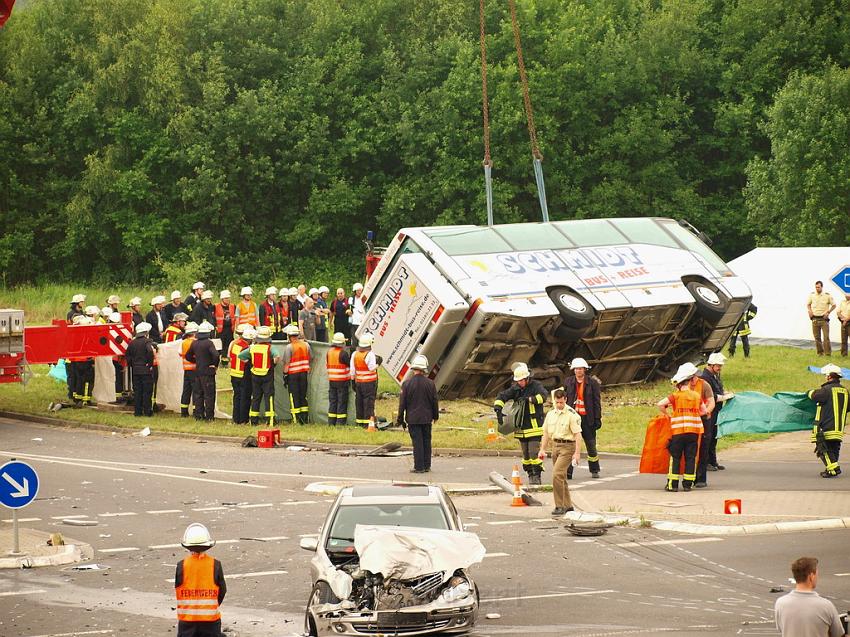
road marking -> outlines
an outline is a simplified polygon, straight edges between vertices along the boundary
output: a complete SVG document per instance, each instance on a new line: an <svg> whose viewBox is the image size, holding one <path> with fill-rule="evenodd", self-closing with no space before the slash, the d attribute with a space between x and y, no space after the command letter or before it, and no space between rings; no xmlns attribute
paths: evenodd
<svg viewBox="0 0 850 637"><path fill-rule="evenodd" d="M577 596L612 593L617 592L613 590L592 590L590 591L545 594L537 595L521 596L481 599L480 602L482 603L538 599L562 597Z"/></svg>
<svg viewBox="0 0 850 637"><path fill-rule="evenodd" d="M34 589L30 590L17 591L1 592L0 596L4 597L11 596L46 593L46 591L42 589Z"/></svg>
<svg viewBox="0 0 850 637"><path fill-rule="evenodd" d="M268 537L260 537L255 539L263 541L279 541L288 540L291 538L288 536L272 536ZM242 539L250 540L255 538L244 538Z"/></svg>
<svg viewBox="0 0 850 637"><path fill-rule="evenodd" d="M103 635L114 634L114 630L110 629L105 630L83 631L81 632L77 631L69 633L56 633L36 635L28 636L31 637L79 637L89 635Z"/></svg>
<svg viewBox="0 0 850 637"><path fill-rule="evenodd" d="M18 518L18 522L32 522L41 521L41 518L35 517L31 517L33 518ZM15 520L11 519L3 519L2 521L6 523L11 523Z"/></svg>
<svg viewBox="0 0 850 637"><path fill-rule="evenodd" d="M720 537L706 537L702 538L691 538L681 539L661 540L641 542L628 542L615 544L615 546L622 547L632 547L649 546L670 545L692 543L715 542L724 540Z"/></svg>
<svg viewBox="0 0 850 637"><path fill-rule="evenodd" d="M243 504L237 505L237 508L243 509L260 508L272 507L274 503L260 503L256 504Z"/></svg>
<svg viewBox="0 0 850 637"><path fill-rule="evenodd" d="M834 574L834 576L839 577L850 576L850 573L836 573L838 574Z"/></svg>
<svg viewBox="0 0 850 637"><path fill-rule="evenodd" d="M209 507L205 507L197 508L190 509L194 512L204 512L211 511L226 510L230 508L225 506L213 506Z"/></svg>
<svg viewBox="0 0 850 637"><path fill-rule="evenodd" d="M51 519L55 520L76 519L81 519L90 517L87 515L67 515L65 516L52 516Z"/></svg>
<svg viewBox="0 0 850 637"><path fill-rule="evenodd" d="M42 462L113 471L171 478L233 486L264 489L268 486L238 482L234 482L168 473L126 468L114 466L104 466L108 464L130 464L83 459L79 461L69 458L50 456L38 456L4 451L0 451L0 455L10 455L26 459ZM170 467L187 470L189 468L178 467ZM102 462L102 464L91 464L97 462ZM133 463L135 467L141 463Z"/></svg>
<svg viewBox="0 0 850 637"><path fill-rule="evenodd" d="M137 551L141 550L137 547L119 547L121 548L97 549L100 553L112 553L131 552Z"/></svg>
<svg viewBox="0 0 850 637"><path fill-rule="evenodd" d="M295 501L283 502L279 504L282 506L290 506L304 504L310 504L317 503L317 501L311 500L306 500L304 501Z"/></svg>
<svg viewBox="0 0 850 637"><path fill-rule="evenodd" d="M278 541L291 539L287 536L270 536L268 537L258 537L256 538L246 537L235 539L216 540L216 545L227 544L234 544L246 541ZM181 544L177 543L175 544L170 544L152 545L148 546L149 549L156 550L178 548L182 546ZM227 577L232 577L231 575L227 575Z"/></svg>
<svg viewBox="0 0 850 637"><path fill-rule="evenodd" d="M229 579L235 579L253 577L271 576L274 575L287 574L288 572L284 570L275 570L271 571L267 571L253 572L238 574L228 574L226 577Z"/></svg>
<svg viewBox="0 0 850 637"><path fill-rule="evenodd" d="M477 523L464 523L464 528L471 528L478 527L481 526Z"/></svg>
<svg viewBox="0 0 850 637"><path fill-rule="evenodd" d="M134 512L109 512L105 513L98 514L98 517L119 517L134 516L138 514Z"/></svg>
<svg viewBox="0 0 850 637"><path fill-rule="evenodd" d="M510 554L502 552L496 552L492 553L485 553L484 558L501 557L506 557L510 556Z"/></svg>
<svg viewBox="0 0 850 637"><path fill-rule="evenodd" d="M146 511L146 513L155 515L160 514L164 514L181 513L184 511L177 509L167 509L163 510L150 510Z"/></svg>
<svg viewBox="0 0 850 637"><path fill-rule="evenodd" d="M506 520L502 521L493 521L486 523L489 525L501 525L522 524L526 521L523 520Z"/></svg>

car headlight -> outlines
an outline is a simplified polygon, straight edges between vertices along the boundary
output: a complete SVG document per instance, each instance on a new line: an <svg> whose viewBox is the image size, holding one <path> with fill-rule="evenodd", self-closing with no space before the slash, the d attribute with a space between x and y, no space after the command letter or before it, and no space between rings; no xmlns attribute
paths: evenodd
<svg viewBox="0 0 850 637"><path fill-rule="evenodd" d="M441 594L442 600L446 602L454 602L465 598L471 595L472 591L470 584L465 578L456 576L450 580L446 589Z"/></svg>

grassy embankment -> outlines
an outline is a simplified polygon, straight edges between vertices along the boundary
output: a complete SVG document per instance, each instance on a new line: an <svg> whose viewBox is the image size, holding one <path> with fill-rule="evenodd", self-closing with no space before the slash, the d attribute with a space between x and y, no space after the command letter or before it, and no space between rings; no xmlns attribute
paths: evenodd
<svg viewBox="0 0 850 637"><path fill-rule="evenodd" d="M728 362L723 373L725 385L731 391L753 390L770 394L777 391L801 391L817 386L822 379L806 370L808 364L819 364L813 351L779 347L754 347L752 359L743 359L740 354ZM599 449L612 452L639 453L642 446L646 423L656 413L655 402L671 390L668 382L609 389L603 393L604 422L599 434ZM435 447L487 447L513 449L518 445L510 438L491 444L485 443L490 401L442 401L445 412L435 427L433 443ZM99 423L120 429L136 429L148 424L153 430L215 435L246 435L250 428L220 422L197 424L191 418L187 421L169 413L142 420L124 414L86 409L81 410L67 409L57 415L71 422ZM0 291L0 307L14 307L26 310L28 324L47 324L53 316L64 316L70 296L77 291L67 285ZM35 376L26 388L16 385L0 385L0 410L47 415L47 404L64 397L65 387L47 375L47 366L35 366ZM281 432L284 439L336 443L382 443L393 440L409 443L407 435L400 431L369 433L353 427L339 428L316 425L300 426L284 425ZM382 372L378 391L391 395L378 401L377 414L394 420L398 386ZM748 440L759 439L759 435L736 435L719 441L720 449ZM91 301L105 302L106 296L114 291L83 289ZM219 409L230 412L231 394L224 390L219 396ZM140 292L127 288L115 290L125 301ZM230 389L226 372L220 372L217 383L221 389ZM147 299L158 291L146 290L143 298Z"/></svg>

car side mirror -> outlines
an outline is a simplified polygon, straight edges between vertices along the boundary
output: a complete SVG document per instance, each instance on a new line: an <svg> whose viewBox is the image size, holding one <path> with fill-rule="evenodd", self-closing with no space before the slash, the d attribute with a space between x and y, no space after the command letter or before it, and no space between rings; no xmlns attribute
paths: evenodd
<svg viewBox="0 0 850 637"><path fill-rule="evenodd" d="M300 548L313 552L317 551L318 543L318 538L310 537L306 537L300 539Z"/></svg>

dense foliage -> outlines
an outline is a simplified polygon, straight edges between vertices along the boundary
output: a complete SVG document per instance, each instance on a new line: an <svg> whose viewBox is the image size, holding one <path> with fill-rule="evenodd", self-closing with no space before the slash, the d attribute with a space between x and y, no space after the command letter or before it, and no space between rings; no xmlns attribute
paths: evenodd
<svg viewBox="0 0 850 637"><path fill-rule="evenodd" d="M55 279L152 282L203 277L257 282L291 276L336 280L361 269L361 237L371 228L384 240L402 225L484 222L477 2L443 0L36 0L16 10L0 37L0 270L6 283ZM520 19L553 219L645 215L684 217L714 237L717 250L727 259L761 243L848 242L850 0L520 0ZM496 221L539 220L506 0L487 0Z"/></svg>

